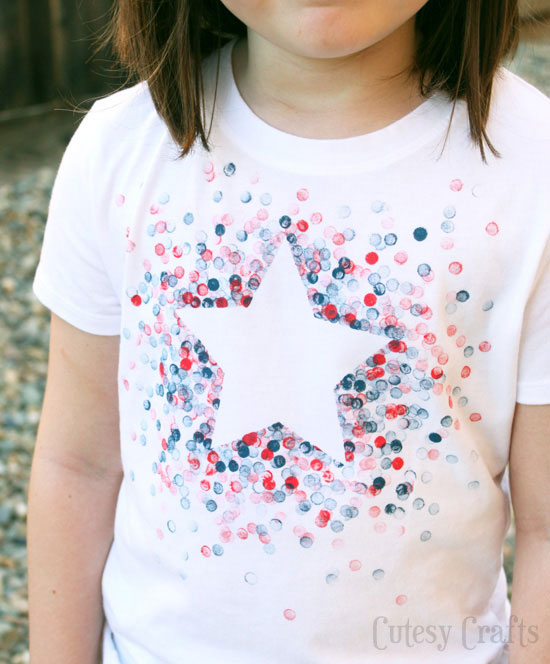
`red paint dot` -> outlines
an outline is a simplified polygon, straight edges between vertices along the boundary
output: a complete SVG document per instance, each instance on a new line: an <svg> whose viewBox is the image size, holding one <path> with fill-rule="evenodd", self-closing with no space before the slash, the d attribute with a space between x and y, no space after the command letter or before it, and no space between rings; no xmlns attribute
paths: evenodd
<svg viewBox="0 0 550 664"><path fill-rule="evenodd" d="M488 223L485 229L487 233L491 236L494 236L498 234L499 230L499 229L498 225L494 222L489 222L491 223Z"/></svg>
<svg viewBox="0 0 550 664"><path fill-rule="evenodd" d="M266 490L270 491L276 488L276 484L275 480L271 477L266 477L262 482L263 485Z"/></svg>
<svg viewBox="0 0 550 664"><path fill-rule="evenodd" d="M451 262L449 265L449 272L452 274L460 274L462 271L463 267L461 263L456 261L455 262Z"/></svg>
<svg viewBox="0 0 550 664"><path fill-rule="evenodd" d="M386 443L386 441L385 437L381 436L377 436L374 442L376 447L378 448L382 448Z"/></svg>
<svg viewBox="0 0 550 664"><path fill-rule="evenodd" d="M407 348L407 344L404 342L405 341L392 339L388 344L388 348L393 352L398 353L402 353L406 352Z"/></svg>
<svg viewBox="0 0 550 664"><path fill-rule="evenodd" d="M343 234L339 233L335 233L332 238L333 243L337 245L343 245L345 242L345 238Z"/></svg>
<svg viewBox="0 0 550 664"><path fill-rule="evenodd" d="M374 380L374 379L382 377L385 373L384 369L381 367L376 367L367 371L367 376L368 380Z"/></svg>
<svg viewBox="0 0 550 664"><path fill-rule="evenodd" d="M335 305L331 304L327 304L329 305L325 305L322 309L322 312L325 317L330 319L334 319L338 315L338 311Z"/></svg>
<svg viewBox="0 0 550 664"><path fill-rule="evenodd" d="M344 315L344 320L350 325L354 323L357 319L355 315L351 313L349 313Z"/></svg>
<svg viewBox="0 0 550 664"><path fill-rule="evenodd" d="M291 476L287 477L285 482L285 486L294 490L298 487L299 481L295 476Z"/></svg>
<svg viewBox="0 0 550 664"><path fill-rule="evenodd" d="M443 373L444 373L441 367L434 367L431 372L431 376L436 380L442 377Z"/></svg>
<svg viewBox="0 0 550 664"><path fill-rule="evenodd" d="M408 260L408 256L406 252L402 251L395 253L394 260L395 262L402 265L403 264Z"/></svg>
<svg viewBox="0 0 550 664"><path fill-rule="evenodd" d="M262 450L261 454L261 458L265 460L271 460L274 456L274 452L268 448L266 448Z"/></svg>
<svg viewBox="0 0 550 664"><path fill-rule="evenodd" d="M408 601L408 597L406 595L402 594L400 595L398 595L395 600L397 605L403 605Z"/></svg>
<svg viewBox="0 0 550 664"><path fill-rule="evenodd" d="M471 370L469 366L464 366L461 371L461 377L464 378L469 377L471 373Z"/></svg>
<svg viewBox="0 0 550 664"><path fill-rule="evenodd" d="M163 244L159 243L155 245L155 251L156 255L163 255L165 252L165 248Z"/></svg>
<svg viewBox="0 0 550 664"><path fill-rule="evenodd" d="M243 436L243 442L244 442L248 445L253 445L257 443L258 439L257 433L253 432L249 433L248 433Z"/></svg>
<svg viewBox="0 0 550 664"><path fill-rule="evenodd" d="M392 467L397 470L401 469L403 467L404 463L403 459L401 457L397 457L393 459L392 463Z"/></svg>
<svg viewBox="0 0 550 664"><path fill-rule="evenodd" d="M307 189L303 188L298 190L296 195L298 200L301 201L306 201L309 197L309 193Z"/></svg>
<svg viewBox="0 0 550 664"><path fill-rule="evenodd" d="M367 263L371 265L375 264L378 260L378 254L375 252L370 252L366 254L365 259Z"/></svg>
<svg viewBox="0 0 550 664"><path fill-rule="evenodd" d="M371 506L368 511L369 515L373 518L374 518L378 517L381 511L379 507L377 506Z"/></svg>
<svg viewBox="0 0 550 664"><path fill-rule="evenodd" d="M142 301L141 297L140 296L136 294L137 295L132 296L131 301L135 306L137 306L141 305Z"/></svg>
<svg viewBox="0 0 550 664"><path fill-rule="evenodd" d="M385 363L386 361L385 355L382 353L377 353L373 355L373 361L375 365L381 365Z"/></svg>
<svg viewBox="0 0 550 664"><path fill-rule="evenodd" d="M449 336L453 336L455 333L456 335L457 328L455 325L449 325L447 328L447 335Z"/></svg>
<svg viewBox="0 0 550 664"><path fill-rule="evenodd" d="M315 518L315 523L317 527L321 528L325 528L328 524L328 519L324 519L319 515Z"/></svg>
<svg viewBox="0 0 550 664"><path fill-rule="evenodd" d="M216 299L216 307L220 308L224 308L228 306L228 304L227 299L223 297L220 297Z"/></svg>
<svg viewBox="0 0 550 664"><path fill-rule="evenodd" d="M312 224L318 224L322 222L323 218L321 213L317 212L311 215L310 220Z"/></svg>
<svg viewBox="0 0 550 664"><path fill-rule="evenodd" d="M302 232L304 232L308 229L309 225L308 225L307 221L303 220L299 220L297 223L297 225L298 229Z"/></svg>
<svg viewBox="0 0 550 664"><path fill-rule="evenodd" d="M374 306L374 303L375 305L377 301L377 297L374 293L369 293L365 295L364 300L365 305L370 306Z"/></svg>
<svg viewBox="0 0 550 664"><path fill-rule="evenodd" d="M488 341L484 341L479 344L479 350L483 352L487 352L491 349L491 345Z"/></svg>
<svg viewBox="0 0 550 664"><path fill-rule="evenodd" d="M205 545L201 547L201 551L202 555L206 557L210 557L211 553L211 548L206 545Z"/></svg>
<svg viewBox="0 0 550 664"><path fill-rule="evenodd" d="M477 413L472 413L469 418L471 420L469 421L475 422L479 421L482 419L481 414Z"/></svg>
<svg viewBox="0 0 550 664"><path fill-rule="evenodd" d="M354 559L349 562L349 566L352 571L357 571L361 569L362 565L361 561Z"/></svg>
<svg viewBox="0 0 550 664"><path fill-rule="evenodd" d="M450 187L451 191L456 192L460 191L463 187L463 182L459 179L453 179L450 184Z"/></svg>
<svg viewBox="0 0 550 664"><path fill-rule="evenodd" d="M285 609L283 613L284 617L288 620L291 621L295 619L296 615L295 611L292 609Z"/></svg>

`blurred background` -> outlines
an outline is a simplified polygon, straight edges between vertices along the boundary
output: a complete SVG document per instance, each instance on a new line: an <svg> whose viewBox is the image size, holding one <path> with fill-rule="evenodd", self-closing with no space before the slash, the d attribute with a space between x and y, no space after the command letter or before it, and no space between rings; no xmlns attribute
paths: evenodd
<svg viewBox="0 0 550 664"><path fill-rule="evenodd" d="M52 185L64 149L83 115L73 108L88 109L95 97L116 89L125 80L122 74L112 63L109 49L96 50L94 38L100 34L110 16L113 0L2 0L0 7L0 306L0 342L3 352L3 361L0 367L0 664L23 664L29 661L27 642L26 555L26 494L32 454L45 386L49 337L49 312L32 296L31 285L39 257ZM550 0L521 0L522 38L516 56L507 66L550 96ZM514 529L512 524L505 544L504 561L509 583L512 578Z"/></svg>

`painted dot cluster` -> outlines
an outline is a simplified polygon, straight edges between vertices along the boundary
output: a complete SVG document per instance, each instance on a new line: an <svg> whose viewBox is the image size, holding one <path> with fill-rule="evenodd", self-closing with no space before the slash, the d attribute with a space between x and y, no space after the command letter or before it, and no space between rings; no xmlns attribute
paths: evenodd
<svg viewBox="0 0 550 664"><path fill-rule="evenodd" d="M322 211L302 213L299 206L311 202L307 187L296 189L296 206L275 205L273 193L254 194L253 187L238 192L239 205L247 211L243 216L233 212L223 183L239 171L234 161L218 166L211 163L203 168L206 180L212 184L211 203L220 209L205 224L196 210L183 210L178 220L161 218L171 196L162 191L148 211L155 220L146 227L153 255L143 261L143 278L127 295L132 305L145 311L138 324L139 362L149 365L157 380L141 386L143 415L137 442L153 449L151 495L155 495L159 481L178 501L183 514L196 514L197 505L220 526L218 541L202 542L199 555L218 560L237 541L254 540L268 556L276 554L278 537L285 532L302 551L315 548L319 529L333 533L335 548L351 519L366 518L375 535L397 526L410 508L437 517L441 509L437 502L427 503L417 492L434 478L432 471L424 470L417 476L415 463L427 461L457 464L460 457L446 450L444 441L460 425L456 409L466 409L470 402L460 386L445 385L450 346L460 349L465 360L459 378L469 379L474 352L489 353L492 344L484 338L471 343L450 323L442 340L429 329L433 312L424 301L425 288L436 278L427 248L424 260L409 266L409 244L426 248L439 232L441 250L453 250L452 235L460 221L458 201L444 206L439 222L396 232L384 214L389 208L383 200L372 200L369 210L381 220L368 238L368 246L358 245L352 208L343 204L331 215ZM223 399L224 372L201 341L186 329L179 316L186 307L216 308L249 306L278 251L291 251L314 315L323 324L341 324L380 336L380 351L359 361L334 387L334 405L341 425L345 464L338 462L279 421L216 447L211 444L217 412ZM466 266L452 256L444 265L457 287L446 296L445 313L450 315L470 302L473 294L462 283ZM434 425L430 402L435 396L444 400L448 412ZM163 522L158 538L174 536L181 528L176 517ZM271 505L270 517L260 522L251 517L252 505ZM456 178L448 185L452 196L464 195L465 183ZM498 224L490 220L483 230L489 238L498 235ZM324 577L327 585L337 583L340 572L331 568ZM355 557L348 562L349 571L359 573L363 563ZM252 569L242 579L250 587L259 582ZM415 535L423 542L430 542L433 531L424 529ZM370 571L374 581L382 581L386 572L381 567ZM287 621L296 620L295 610L287 607L282 614ZM473 422L482 420L479 412L460 414ZM480 310L491 311L494 300L485 300ZM398 606L408 601L404 593L394 598ZM124 330L125 340L136 339L132 331ZM126 198L120 193L115 204L122 207ZM474 491L480 482L472 479L467 486ZM479 189L471 188L472 196L482 195Z"/></svg>

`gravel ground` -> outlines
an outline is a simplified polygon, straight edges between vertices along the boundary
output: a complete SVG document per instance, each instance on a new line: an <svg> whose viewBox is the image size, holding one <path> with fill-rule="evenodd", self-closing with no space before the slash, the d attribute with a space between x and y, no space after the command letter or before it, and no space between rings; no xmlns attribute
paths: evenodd
<svg viewBox="0 0 550 664"><path fill-rule="evenodd" d="M0 664L23 664L29 661L27 640L26 555L26 493L32 453L45 385L49 336L49 313L33 296L31 286L40 251L51 188L63 150L78 122L79 116L70 112L51 111L37 116L0 123L0 218L3 232L0 236L0 282L2 297L0 307L0 343L4 351L4 360L0 373ZM550 26L528 27L511 68L550 96ZM510 583L513 561L513 526L505 542L505 568Z"/></svg>

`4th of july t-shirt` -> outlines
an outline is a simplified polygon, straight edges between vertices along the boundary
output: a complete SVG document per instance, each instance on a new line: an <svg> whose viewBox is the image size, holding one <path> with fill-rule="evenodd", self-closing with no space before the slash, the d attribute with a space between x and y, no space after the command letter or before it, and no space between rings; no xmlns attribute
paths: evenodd
<svg viewBox="0 0 550 664"><path fill-rule="evenodd" d="M55 183L33 292L42 303L71 324L95 335L121 335L118 374L121 453L124 475L117 503L114 538L102 579L105 616L104 662L130 664L276 663L299 664L392 662L505 663L510 612L501 549L510 519L506 470L515 403L550 404L550 194L546 182L550 158L550 100L505 68L498 72L488 134L501 154L484 164L470 138L465 103L459 101L446 144L442 147L453 104L439 92L403 118L373 133L345 139L310 139L288 134L265 123L246 106L233 79L230 42L223 49L210 152L198 144L182 159L143 82L96 101L67 146ZM207 101L211 103L216 57L204 61Z"/></svg>

